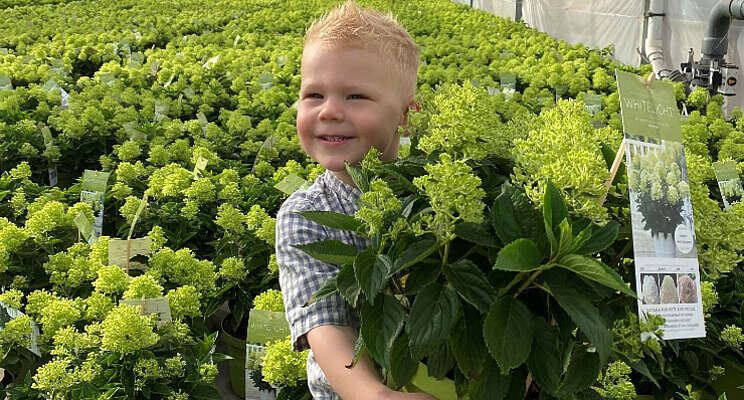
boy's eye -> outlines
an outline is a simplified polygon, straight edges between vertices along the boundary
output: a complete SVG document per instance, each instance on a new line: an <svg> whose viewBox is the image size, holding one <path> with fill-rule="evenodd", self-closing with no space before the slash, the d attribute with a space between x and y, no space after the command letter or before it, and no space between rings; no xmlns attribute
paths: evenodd
<svg viewBox="0 0 744 400"><path fill-rule="evenodd" d="M318 99L322 98L322 95L318 93L309 93L304 96L307 98Z"/></svg>
<svg viewBox="0 0 744 400"><path fill-rule="evenodd" d="M350 97L348 98L353 99L362 99L366 98L366 96L362 94L352 94L348 96Z"/></svg>

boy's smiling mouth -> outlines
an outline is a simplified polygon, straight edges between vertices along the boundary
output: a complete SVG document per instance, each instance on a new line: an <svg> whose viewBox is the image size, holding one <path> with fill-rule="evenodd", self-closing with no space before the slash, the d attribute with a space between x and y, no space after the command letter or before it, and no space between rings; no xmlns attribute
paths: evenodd
<svg viewBox="0 0 744 400"><path fill-rule="evenodd" d="M345 142L351 139L352 139L352 137L344 136L326 136L324 135L319 138L325 142L340 143Z"/></svg>

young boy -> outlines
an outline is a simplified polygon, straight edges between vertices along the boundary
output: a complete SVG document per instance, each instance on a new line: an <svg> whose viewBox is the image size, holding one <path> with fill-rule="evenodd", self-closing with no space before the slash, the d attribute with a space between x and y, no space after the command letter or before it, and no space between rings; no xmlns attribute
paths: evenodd
<svg viewBox="0 0 744 400"><path fill-rule="evenodd" d="M301 83L297 125L299 139L305 152L327 170L309 189L294 193L284 202L277 216L276 249L280 281L294 349L298 351L310 348L307 365L309 387L314 399L389 399L434 400L429 395L394 392L385 386L369 358L364 356L353 368L345 368L353 361L353 349L358 333L358 318L339 295L334 295L304 307L310 296L339 271L340 267L316 260L292 246L327 239L335 239L362 249L368 246L367 240L349 232L327 228L298 215L299 211L322 210L353 214L360 208L356 202L361 194L346 171L344 161L354 164L361 161L372 146L382 152L384 161L397 158L399 140L397 127L405 125L409 108L413 106L419 58L418 49L408 33L390 15L386 16L372 9L363 9L350 0L312 24L305 37L301 66Z"/></svg>

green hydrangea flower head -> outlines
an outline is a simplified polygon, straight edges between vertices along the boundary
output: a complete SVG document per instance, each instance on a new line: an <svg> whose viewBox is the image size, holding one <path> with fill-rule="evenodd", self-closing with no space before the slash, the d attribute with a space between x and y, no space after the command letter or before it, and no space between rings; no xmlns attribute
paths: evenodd
<svg viewBox="0 0 744 400"><path fill-rule="evenodd" d="M199 366L199 372L201 381L208 384L213 384L214 381L218 373L218 369L216 364L212 363L204 363Z"/></svg>
<svg viewBox="0 0 744 400"><path fill-rule="evenodd" d="M274 289L268 289L255 297L253 301L253 308L259 310L271 311L278 312L285 312L283 301L282 292L278 290Z"/></svg>
<svg viewBox="0 0 744 400"><path fill-rule="evenodd" d="M156 252L162 248L166 244L168 239L165 235L165 231L160 226L156 225L148 232L148 236L151 240L151 251Z"/></svg>
<svg viewBox="0 0 744 400"><path fill-rule="evenodd" d="M173 318L182 319L185 317L195 317L200 315L200 309L201 305L199 292L193 286L185 285L169 291L166 296L168 300Z"/></svg>
<svg viewBox="0 0 744 400"><path fill-rule="evenodd" d="M742 334L742 328L734 325L728 325L721 331L721 340L727 344L730 347L736 350L740 350L743 342L744 344L744 334Z"/></svg>
<svg viewBox="0 0 744 400"><path fill-rule="evenodd" d="M272 253L270 257L269 264L268 262L267 268L271 274L278 274L279 266L278 267L277 257L275 253Z"/></svg>
<svg viewBox="0 0 744 400"><path fill-rule="evenodd" d="M129 140L120 145L115 150L119 159L123 161L132 161L141 155L142 151L139 144L135 141Z"/></svg>
<svg viewBox="0 0 744 400"><path fill-rule="evenodd" d="M366 224L369 235L374 235L384 231L386 226L390 224L392 219L400 213L402 205L400 201L394 194L386 182L380 179L374 179L370 184L370 189L362 194L359 202L361 206L354 216Z"/></svg>
<svg viewBox="0 0 744 400"><path fill-rule="evenodd" d="M701 281L701 292L703 312L706 314L710 312L713 307L718 303L718 294L715 289L714 283L709 281Z"/></svg>
<svg viewBox="0 0 744 400"><path fill-rule="evenodd" d="M131 279L124 270L114 264L113 266L105 266L99 269L97 273L98 277L93 283L94 288L98 291L105 294L118 294L122 293L129 288Z"/></svg>
<svg viewBox="0 0 744 400"><path fill-rule="evenodd" d="M306 364L308 350L301 352L294 352L291 347L290 338L267 343L267 349L261 363L261 367L264 381L278 387L294 387L301 381L307 379Z"/></svg>
<svg viewBox="0 0 744 400"><path fill-rule="evenodd" d="M158 340L158 336L153 329L153 322L150 317L141 315L141 308L127 305L119 305L111 311L102 324L102 340L101 349L108 351L113 351L125 354L129 354L142 349L150 347L156 344Z"/></svg>
<svg viewBox="0 0 744 400"><path fill-rule="evenodd" d="M630 379L631 368L625 363L621 361L616 361L609 364L604 372L599 376L597 391L603 398L617 400L631 400L636 398L635 388Z"/></svg>
<svg viewBox="0 0 744 400"><path fill-rule="evenodd" d="M114 303L112 299L100 292L92 292L89 297L85 299L85 319L89 321L103 321L108 314L114 307Z"/></svg>
<svg viewBox="0 0 744 400"><path fill-rule="evenodd" d="M51 293L43 289L39 289L41 290L36 290L30 293L27 297L26 313L34 317L40 317L42 309L55 300L60 298L55 294Z"/></svg>
<svg viewBox="0 0 744 400"><path fill-rule="evenodd" d="M29 179L32 175L32 172L29 164L25 161L19 163L16 167L10 170L10 175L11 179L15 181L19 181L23 183L27 183L30 182Z"/></svg>
<svg viewBox="0 0 744 400"><path fill-rule="evenodd" d="M65 298L58 298L48 302L40 312L41 316L40 321L43 329L42 340L50 340L59 329L72 325L82 319L82 313L78 305L74 300Z"/></svg>
<svg viewBox="0 0 744 400"><path fill-rule="evenodd" d="M17 217L23 215L26 211L28 204L24 191L21 189L17 189L13 194L10 201L10 204L13 210L14 215Z"/></svg>
<svg viewBox="0 0 744 400"><path fill-rule="evenodd" d="M160 297L162 296L163 287L150 275L146 274L132 278L127 289L122 296L123 299L146 299Z"/></svg>
<svg viewBox="0 0 744 400"><path fill-rule="evenodd" d="M245 224L244 226L245 216L239 210L232 205L227 203L224 203L219 206L215 220L216 225L225 230L227 234L235 235L239 235L245 231Z"/></svg>
<svg viewBox="0 0 744 400"><path fill-rule="evenodd" d="M30 317L26 315L22 315L12 320L7 322L0 332L0 346L6 349L14 347L25 348L31 346L32 330L31 325L32 321Z"/></svg>
<svg viewBox="0 0 744 400"><path fill-rule="evenodd" d="M90 250L89 258L92 263L97 264L104 266L108 264L108 243L110 238L107 236L100 236L96 242L90 247L91 251Z"/></svg>
<svg viewBox="0 0 744 400"><path fill-rule="evenodd" d="M67 358L57 358L38 368L33 378L32 388L36 389L46 394L47 399L59 400L66 399L70 389L79 383L79 381L70 366L71 360Z"/></svg>
<svg viewBox="0 0 744 400"><path fill-rule="evenodd" d="M461 221L475 223L481 223L484 217L483 212L485 205L483 201L486 192L481 188L481 182L480 178L472 174L472 169L462 160L453 160L451 156L443 153L438 163L425 166L428 175L414 178L413 184L425 193L434 212L433 219L428 222L429 228L433 230L437 236L447 241L451 240L454 236L454 228L456 223Z"/></svg>
<svg viewBox="0 0 744 400"><path fill-rule="evenodd" d="M183 376L186 367L186 363L181 354L179 353L174 356L165 360L164 363L164 371L166 375L171 378L175 378Z"/></svg>
<svg viewBox="0 0 744 400"><path fill-rule="evenodd" d="M4 292L0 294L0 301L12 308L20 310L22 306L22 302L24 295L20 290L12 289Z"/></svg>
<svg viewBox="0 0 744 400"><path fill-rule="evenodd" d="M222 277L240 282L244 280L248 273L243 262L242 258L233 257L229 257L224 259L220 268L219 273Z"/></svg>

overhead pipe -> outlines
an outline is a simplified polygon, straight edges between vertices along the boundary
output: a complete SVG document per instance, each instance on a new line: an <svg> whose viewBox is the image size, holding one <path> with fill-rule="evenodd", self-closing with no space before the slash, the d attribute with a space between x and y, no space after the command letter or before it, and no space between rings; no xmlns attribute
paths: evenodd
<svg viewBox="0 0 744 400"><path fill-rule="evenodd" d="M708 17L705 34L702 44L703 59L713 60L717 60L719 64L723 64L723 58L728 49L728 32L732 19L744 19L744 0L720 0L713 8Z"/></svg>
<svg viewBox="0 0 744 400"><path fill-rule="evenodd" d="M663 43L663 33L664 19L666 7L666 0L650 0L649 6L646 15L648 21L647 34L644 44L644 48L647 59L652 66L653 72L657 78L667 78L676 81L681 81L683 77L678 70L670 68L667 64L664 56Z"/></svg>

